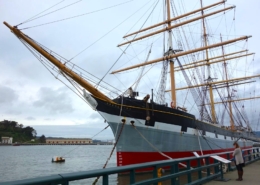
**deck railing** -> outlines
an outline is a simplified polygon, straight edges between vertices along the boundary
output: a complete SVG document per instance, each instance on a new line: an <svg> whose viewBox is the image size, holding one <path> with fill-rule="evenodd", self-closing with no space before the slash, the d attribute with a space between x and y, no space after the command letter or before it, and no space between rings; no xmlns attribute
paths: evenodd
<svg viewBox="0 0 260 185"><path fill-rule="evenodd" d="M114 174L118 174L129 173L129 184L134 185L148 185L152 184L156 185L166 180L170 181L171 185L180 185L179 176L186 176L186 184L193 185L198 184L202 184L211 180L217 178L223 179L223 169L223 164L220 162L210 157L213 155L205 155L198 157L192 157L169 160L158 161L132 165L95 170L61 174L35 178L16 181L0 182L0 185L57 185L55 184L67 185L73 181L92 178L95 177L102 177L102 185L109 185L109 176ZM244 149L244 153L245 163L248 164L260 159L259 148ZM152 171L153 177L147 180L136 182L136 173L141 170L142 172L145 168ZM232 151L214 154L225 158L231 160L231 152ZM158 178L158 172L159 168L166 169L167 173ZM236 168L233 166L229 163L227 166L228 171ZM191 174L197 173L196 178Z"/></svg>

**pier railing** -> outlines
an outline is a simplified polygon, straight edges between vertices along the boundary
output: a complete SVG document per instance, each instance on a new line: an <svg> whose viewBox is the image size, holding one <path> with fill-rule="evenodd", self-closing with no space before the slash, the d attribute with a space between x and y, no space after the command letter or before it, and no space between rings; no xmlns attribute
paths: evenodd
<svg viewBox="0 0 260 185"><path fill-rule="evenodd" d="M127 173L129 177L129 184L134 185L148 185L152 184L157 185L164 181L170 181L171 185L180 185L180 176L186 176L186 180L185 184L191 185L202 184L211 180L217 178L223 179L223 164L215 159L211 158L212 155L203 155L205 156L183 158L170 160L166 160L132 165L95 170L85 171L70 173L60 174L16 181L2 182L0 185L47 185L57 185L55 184L67 185L73 181L86 179L98 177L102 177L102 185L109 185L109 176L115 174L123 174ZM248 164L260 159L259 148L252 148L243 150L244 154L245 164ZM136 173L145 170L152 171L152 175L153 177L146 180L136 182ZM225 158L231 160L231 152L232 151L214 154ZM229 163L227 166L227 170L231 170L236 168ZM167 174L162 175L158 172L162 169L167 170ZM197 174L195 179L194 177L193 173Z"/></svg>

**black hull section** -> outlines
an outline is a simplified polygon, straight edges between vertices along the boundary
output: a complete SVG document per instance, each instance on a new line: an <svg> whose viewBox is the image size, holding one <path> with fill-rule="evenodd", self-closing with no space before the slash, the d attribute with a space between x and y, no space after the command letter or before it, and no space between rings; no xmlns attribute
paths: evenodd
<svg viewBox="0 0 260 185"><path fill-rule="evenodd" d="M213 124L203 122L196 120L195 116L187 113L183 111L167 107L164 105L160 105L153 103L147 103L141 100L130 98L120 98L112 100L116 103L110 103L94 97L98 104L96 108L99 111L104 112L108 114L115 115L120 115L120 111L122 117L130 117L134 119L139 119L146 120L145 125L154 127L155 122L161 122L166 124L177 125L181 126L181 130L179 131L186 132L187 128L191 128L201 130L203 135L207 135L207 132L215 133L216 138L220 135L232 137L237 139L240 138L260 142L260 138L255 137L254 133L248 132L237 132L225 129ZM149 119L146 118L149 117Z"/></svg>

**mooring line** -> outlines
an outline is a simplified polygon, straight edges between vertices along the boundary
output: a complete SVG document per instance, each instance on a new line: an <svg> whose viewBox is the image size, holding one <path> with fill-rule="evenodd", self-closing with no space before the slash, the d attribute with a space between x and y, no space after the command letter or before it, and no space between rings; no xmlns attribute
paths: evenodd
<svg viewBox="0 0 260 185"><path fill-rule="evenodd" d="M123 121L122 124L122 126L118 135L117 139L111 152L109 157L103 167L103 169L106 168L107 165L112 156L113 153L120 138L122 132L125 125L125 121ZM96 185L96 184L98 181L100 177L99 175L92 184L92 185Z"/></svg>
<svg viewBox="0 0 260 185"><path fill-rule="evenodd" d="M132 125L134 128L145 141L155 150L163 156L169 159L173 159L171 157L163 153L159 150L151 143L143 136L143 134L138 131L134 125Z"/></svg>

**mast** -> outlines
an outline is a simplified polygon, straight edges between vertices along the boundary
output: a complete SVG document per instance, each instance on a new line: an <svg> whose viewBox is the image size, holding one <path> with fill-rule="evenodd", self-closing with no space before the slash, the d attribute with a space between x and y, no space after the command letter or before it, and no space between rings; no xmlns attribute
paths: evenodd
<svg viewBox="0 0 260 185"><path fill-rule="evenodd" d="M209 91L210 97L211 109L212 119L213 123L216 123L216 118L214 102L213 92L212 85L213 84L209 83ZM207 82L211 82L214 80L211 77L210 66L208 53L208 49L204 50L206 51L206 63L208 71L208 77ZM204 45L206 48L208 44L207 41L207 36L205 23L205 19L203 16L202 21L203 29ZM204 15L204 11L202 9L201 12L202 16ZM201 4L201 9L203 6L202 0L200 0Z"/></svg>
<svg viewBox="0 0 260 185"><path fill-rule="evenodd" d="M223 55L211 58L208 59L213 62L210 62L210 64L218 63L219 62L223 62L223 57L226 57L228 58L225 58L226 62L228 60L232 60L238 58L244 57L246 56L253 55L256 53L247 53L247 54L232 56L234 57L227 57L228 56L232 54L226 54L223 56ZM181 70L195 68L199 66L204 66L206 61L207 60L198 60L200 61L193 62L186 64L182 65L182 68L178 67L175 68L175 71L179 71ZM248 50L245 50L242 52L246 51ZM241 52L237 52L235 53L239 53ZM221 59L218 59L219 58L221 57ZM218 60L216 60L217 58Z"/></svg>
<svg viewBox="0 0 260 185"><path fill-rule="evenodd" d="M85 80L80 76L76 73L70 69L64 64L62 63L56 58L48 52L45 50L22 32L14 26L14 27L5 22L4 23L18 38L23 40L37 51L43 56L56 66L58 68L66 75L73 79L74 80L80 85L87 90L94 96L101 99L111 103L113 103L113 101L97 89L91 84Z"/></svg>
<svg viewBox="0 0 260 185"><path fill-rule="evenodd" d="M220 104L228 102L233 102L242 101L256 99L260 99L260 96L256 96L254 97L245 98L239 99L235 99L224 101L219 102L215 102L215 104ZM204 104L200 106L208 105L210 104ZM231 86L230 84L229 86Z"/></svg>
<svg viewBox="0 0 260 185"><path fill-rule="evenodd" d="M234 127L234 123L232 111L232 107L231 102L232 98L230 92L229 84L228 81L227 81L226 85L227 87L227 91L228 97L227 97L229 109L230 122L231 130L235 130ZM225 80L227 80L228 80L227 69L227 64L225 59L225 55L224 48L222 45L222 48L223 60L224 66ZM220 34L220 38L222 42L222 37Z"/></svg>
<svg viewBox="0 0 260 185"><path fill-rule="evenodd" d="M170 19L170 21L175 21L179 19L183 18L196 13L202 10L208 9L218 5L221 4L225 3L226 0L223 0L223 1L207 6L193 11L176 17ZM133 35L146 31L150 29L155 28L162 25L167 24L165 23L169 22L169 19L168 19L164 21L153 25L151 26L140 30L129 34L124 36L123 38L126 38Z"/></svg>
<svg viewBox="0 0 260 185"><path fill-rule="evenodd" d="M132 66L121 69L114 71L111 72L111 74L119 73L120 72L125 71L136 68L143 66L152 64L166 60L173 58L174 58L190 54L201 51L208 49L219 47L223 45L227 45L238 41L245 40L251 37L252 36L244 36L239 38L238 38L222 42L216 44L208 45L209 46L205 47L206 46L198 48L182 52L178 52L177 54L170 54L170 55L159 58L149 61L148 61L144 63L133 65Z"/></svg>
<svg viewBox="0 0 260 185"><path fill-rule="evenodd" d="M160 33L165 32L172 29L185 25L204 18L207 17L211 16L218 13L226 11L230 9L232 9L235 7L233 6L231 7L230 7L220 10L207 14L191 19L184 21L180 23L175 24L169 27L164 28L148 34L135 38L132 40L119 44L118 47L121 46L137 41ZM173 21L173 19L169 20L167 19L168 23L169 21ZM141 32L143 30L136 32L136 34ZM153 27L149 27L150 30Z"/></svg>
<svg viewBox="0 0 260 185"><path fill-rule="evenodd" d="M176 107L176 98L175 81L174 64L173 60L171 59L169 60L170 64L170 76L171 86L171 90L172 106L175 107ZM171 26L170 5L170 0L167 0L167 14L168 28L172 27ZM173 54L172 42L172 31L170 28L168 32L169 38L169 48L168 53L169 55L171 51Z"/></svg>
<svg viewBox="0 0 260 185"><path fill-rule="evenodd" d="M226 82L235 83L242 81L248 80L254 78L260 77L260 75L252 75L254 76L249 76L237 78L226 80L217 81L213 82L210 82L210 84L215 85L222 85L228 83ZM178 90L182 90L186 89L199 87L208 85L208 83L205 83L201 84L190 86L178 88L176 88L176 92ZM169 90L165 91L167 92L171 91ZM246 81L245 83L247 83Z"/></svg>
<svg viewBox="0 0 260 185"><path fill-rule="evenodd" d="M204 62L207 60L202 60L200 61L195 62L187 64L186 64L182 66L184 68L177 67L175 68L175 72L188 69L194 68L202 66L205 66ZM249 54L240 55L232 57L225 58L225 61L229 60L233 60L234 59L243 57L253 55L256 53L247 53ZM213 64L221 62L223 62L223 57L228 56L226 55L223 56L222 54L222 59L218 60L215 60L211 62L209 62L209 64ZM194 65L195 64L197 65Z"/></svg>

